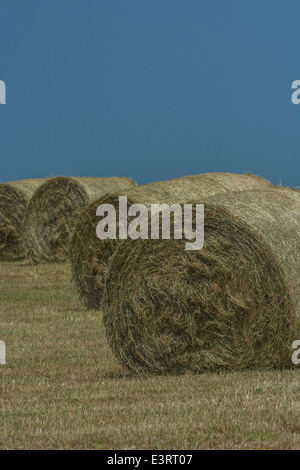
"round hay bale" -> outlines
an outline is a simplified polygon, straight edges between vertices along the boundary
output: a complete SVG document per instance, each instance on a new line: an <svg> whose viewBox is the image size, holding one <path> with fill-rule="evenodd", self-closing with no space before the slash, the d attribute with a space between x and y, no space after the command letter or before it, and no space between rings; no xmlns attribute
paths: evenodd
<svg viewBox="0 0 300 470"><path fill-rule="evenodd" d="M27 180L13 181L0 184L0 261L14 261L23 259L25 256L25 250L23 233L22 228L28 202L34 192L42 182L42 179L25 179Z"/></svg>
<svg viewBox="0 0 300 470"><path fill-rule="evenodd" d="M51 262L56 261L63 261L69 256L69 245L74 226L81 211L89 202L106 193L124 190L136 186L135 182L129 178L121 177L102 178L84 177L71 177L60 176L49 178L44 184L39 187L32 197L29 203L24 223L24 232L27 255L36 262L45 261Z"/></svg>
<svg viewBox="0 0 300 470"><path fill-rule="evenodd" d="M267 369L292 365L291 344L300 337L300 191L285 188L269 189L219 195L205 200L205 233L203 249L198 251L186 251L185 240L123 240L111 260L107 275L107 286L102 306L104 313L103 319L109 344L122 364L135 373L184 373L188 371L195 373L220 370Z"/></svg>
<svg viewBox="0 0 300 470"><path fill-rule="evenodd" d="M100 219L96 215L96 209L101 204L112 204L118 213L119 194L109 194L96 200L83 211L76 225L71 245L71 261L74 284L78 291L81 299L87 308L96 309L100 308L105 286L105 277L110 257L115 250L118 240L99 240L96 235L96 226ZM152 203L165 203L169 204L180 203L193 198L203 198L224 192L259 188L267 188L272 187L271 183L261 178L251 174L244 175L228 173L207 173L205 174L193 175L160 182L150 183L122 193L128 200L128 206L137 203L144 204L149 208Z"/></svg>

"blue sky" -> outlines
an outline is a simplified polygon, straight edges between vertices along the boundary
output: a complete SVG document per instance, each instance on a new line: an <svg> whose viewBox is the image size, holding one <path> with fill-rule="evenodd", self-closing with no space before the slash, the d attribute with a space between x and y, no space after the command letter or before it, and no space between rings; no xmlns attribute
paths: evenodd
<svg viewBox="0 0 300 470"><path fill-rule="evenodd" d="M5 81L7 89L7 105L0 105L0 136L1 180L57 175L96 176L124 175L133 177L139 183L210 171L254 172L277 184L281 180L285 185L300 186L300 107L291 103L291 83L300 79L299 53L300 49L300 0L125 0L0 0L0 79Z"/></svg>

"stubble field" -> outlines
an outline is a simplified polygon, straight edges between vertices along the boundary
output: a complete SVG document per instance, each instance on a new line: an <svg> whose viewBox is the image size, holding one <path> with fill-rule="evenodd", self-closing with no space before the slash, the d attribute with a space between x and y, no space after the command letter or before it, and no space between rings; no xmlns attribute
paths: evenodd
<svg viewBox="0 0 300 470"><path fill-rule="evenodd" d="M107 345L100 312L85 310L81 305L70 279L70 265L58 264L33 266L20 263L0 263L0 340L5 341L7 350L7 365L0 365L0 449L249 449L300 449L300 370L172 376L133 376L119 365Z"/></svg>

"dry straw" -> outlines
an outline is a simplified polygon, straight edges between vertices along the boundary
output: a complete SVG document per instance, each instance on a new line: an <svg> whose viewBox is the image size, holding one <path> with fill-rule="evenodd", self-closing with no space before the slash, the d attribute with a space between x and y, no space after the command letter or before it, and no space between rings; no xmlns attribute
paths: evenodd
<svg viewBox="0 0 300 470"><path fill-rule="evenodd" d="M29 204L24 224L24 231L27 255L36 262L45 261L63 261L68 257L69 251L69 246L74 226L81 211L88 203L101 196L109 192L121 191L136 186L135 182L128 178L118 177L104 178L82 177L65 177L61 176L48 179L44 184L39 187L32 197Z"/></svg>
<svg viewBox="0 0 300 470"><path fill-rule="evenodd" d="M118 244L118 240L99 240L96 235L96 226L100 219L96 215L96 209L101 204L108 203L113 205L117 211L119 194L110 194L96 200L83 211L76 226L71 244L71 258L74 283L84 304L89 308L100 308L105 286L105 278L110 258ZM164 203L168 204L179 203L196 198L202 198L225 192L258 188L265 188L273 186L267 181L252 174L243 175L230 173L206 173L208 174L193 175L161 182L150 183L130 191L121 193L128 198L128 206L136 203L145 204L148 208L154 203Z"/></svg>
<svg viewBox="0 0 300 470"><path fill-rule="evenodd" d="M104 322L109 343L123 365L138 373L171 373L198 372L222 370L264 369L292 365L291 345L295 339L299 339L300 309L300 192L292 189L276 188L267 190L249 191L216 196L205 201L205 247L198 251L185 251L185 240L124 240L112 258L107 276L107 291L103 302Z"/></svg>
<svg viewBox="0 0 300 470"><path fill-rule="evenodd" d="M42 182L44 180L38 179L24 179L26 180L14 181L0 184L0 261L16 261L24 258L25 254L24 240L22 227L28 202L34 192Z"/></svg>

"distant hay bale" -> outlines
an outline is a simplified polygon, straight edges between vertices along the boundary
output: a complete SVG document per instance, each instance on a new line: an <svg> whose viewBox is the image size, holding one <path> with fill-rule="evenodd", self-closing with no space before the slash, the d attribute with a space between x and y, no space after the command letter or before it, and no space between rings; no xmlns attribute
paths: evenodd
<svg viewBox="0 0 300 470"><path fill-rule="evenodd" d="M124 240L112 258L107 275L107 289L103 303L104 321L108 341L121 363L131 370L140 373L171 373L198 372L222 370L266 369L292 365L291 356L291 346L294 340L299 339L300 325L300 191L285 188L269 189L219 195L205 200L205 241L203 249L198 251L185 251L185 240Z"/></svg>
<svg viewBox="0 0 300 470"><path fill-rule="evenodd" d="M26 180L13 181L0 184L0 261L14 261L23 259L25 256L24 240L22 228L28 202L34 192L42 182L42 179L24 179Z"/></svg>
<svg viewBox="0 0 300 470"><path fill-rule="evenodd" d="M109 194L96 200L83 211L75 228L70 250L72 267L73 279L81 299L87 308L100 308L105 286L105 276L110 258L117 246L119 240L99 240L96 235L96 226L100 219L96 215L96 210L99 205L105 203L112 204L117 210L119 194ZM251 174L244 175L229 173L208 173L204 174L193 175L166 181L150 183L122 193L128 200L128 206L137 203L144 204L149 208L152 203L165 203L170 204L183 202L190 199L203 198L224 192L260 188L268 188L273 186L268 181Z"/></svg>
<svg viewBox="0 0 300 470"><path fill-rule="evenodd" d="M27 211L24 224L24 232L27 255L36 262L45 261L63 261L68 257L70 240L73 231L74 225L82 209L90 202L108 192L114 192L131 188L137 184L129 178L119 177L104 178L82 177L68 177L60 176L48 179L44 184L39 187L30 200Z"/></svg>

